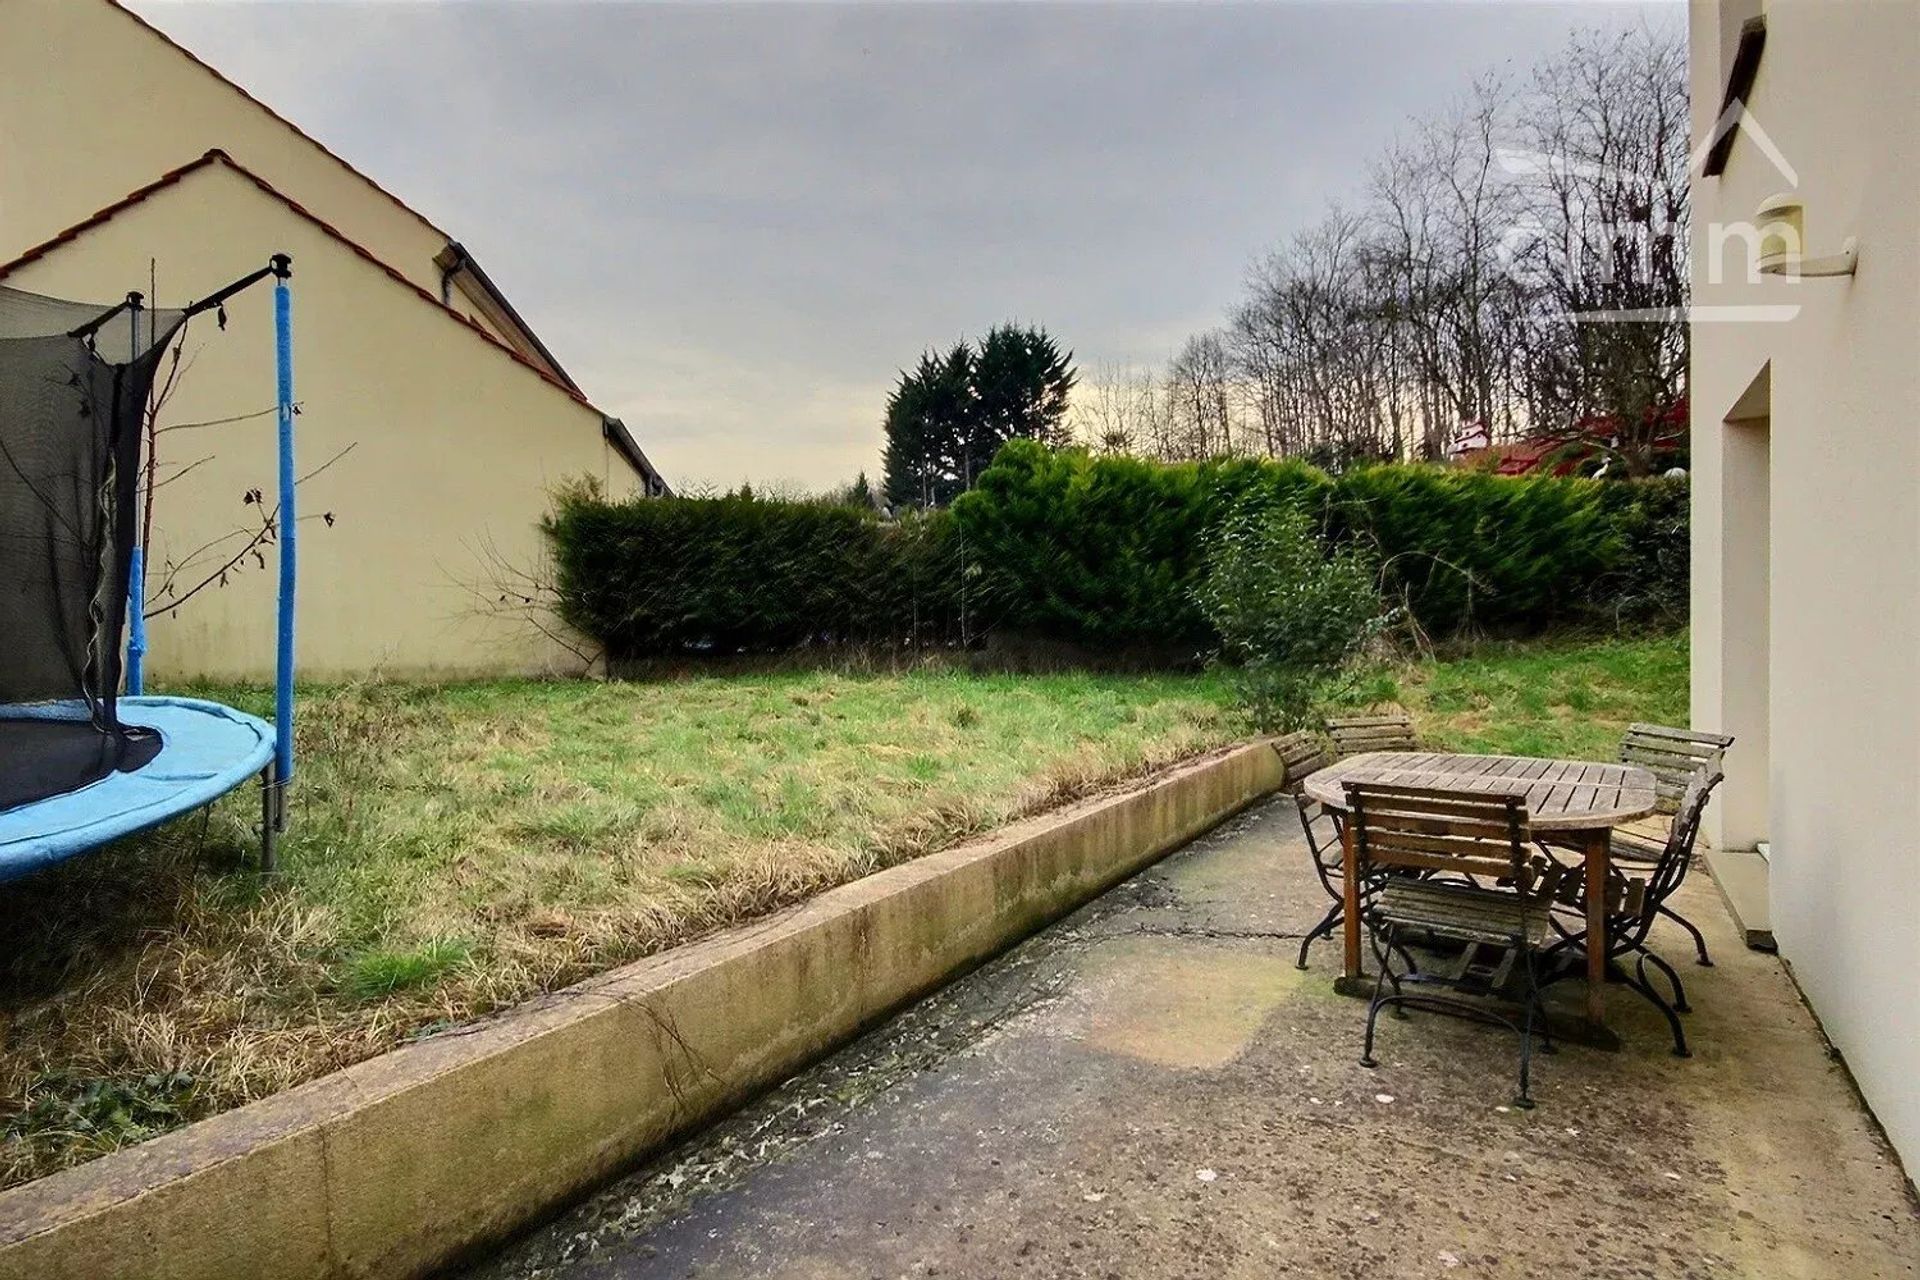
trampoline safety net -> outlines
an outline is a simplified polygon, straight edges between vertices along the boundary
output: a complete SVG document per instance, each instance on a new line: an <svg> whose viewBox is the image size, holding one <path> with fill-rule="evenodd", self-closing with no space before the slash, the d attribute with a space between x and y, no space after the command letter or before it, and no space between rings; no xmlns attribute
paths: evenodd
<svg viewBox="0 0 1920 1280"><path fill-rule="evenodd" d="M139 768L159 749L152 732L122 725L116 715L143 416L160 357L185 318L181 312L66 302L0 286L0 811L77 789L117 769Z"/></svg>

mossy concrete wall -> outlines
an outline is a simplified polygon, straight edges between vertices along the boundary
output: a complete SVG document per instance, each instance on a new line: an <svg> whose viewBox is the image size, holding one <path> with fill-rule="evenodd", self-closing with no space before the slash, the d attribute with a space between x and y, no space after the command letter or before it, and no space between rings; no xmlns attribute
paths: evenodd
<svg viewBox="0 0 1920 1280"><path fill-rule="evenodd" d="M27 1280L137 1276L175 1280L418 1275L504 1234L766 1088L901 1006L1014 943L1280 786L1277 755L1260 742L1220 752L1145 782L838 888L794 909L603 976L466 1031L439 1036L103 1159L0 1194L0 1277Z"/></svg>

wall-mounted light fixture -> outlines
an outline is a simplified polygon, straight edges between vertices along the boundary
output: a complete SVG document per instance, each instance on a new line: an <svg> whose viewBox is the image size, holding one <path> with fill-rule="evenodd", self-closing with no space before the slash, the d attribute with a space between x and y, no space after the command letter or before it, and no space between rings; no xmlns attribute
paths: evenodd
<svg viewBox="0 0 1920 1280"><path fill-rule="evenodd" d="M1796 195L1782 194L1764 200L1755 214L1755 222L1761 232L1757 270L1762 274L1795 277L1851 276L1855 273L1858 257L1857 240L1852 236L1843 240L1840 253L1818 257L1805 257L1804 206Z"/></svg>

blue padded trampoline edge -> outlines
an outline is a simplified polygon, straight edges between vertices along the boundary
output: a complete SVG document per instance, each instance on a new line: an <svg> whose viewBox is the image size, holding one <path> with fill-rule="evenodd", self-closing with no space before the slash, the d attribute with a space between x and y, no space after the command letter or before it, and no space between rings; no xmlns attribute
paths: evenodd
<svg viewBox="0 0 1920 1280"><path fill-rule="evenodd" d="M142 770L113 774L78 790L0 813L0 881L10 880L154 826L216 800L260 772L274 755L274 728L264 720L219 703L193 698L155 696L118 699L118 714L124 723L156 728L163 736L163 749ZM189 712L208 717L223 730L218 735L196 734L192 727L206 722L184 717Z"/></svg>

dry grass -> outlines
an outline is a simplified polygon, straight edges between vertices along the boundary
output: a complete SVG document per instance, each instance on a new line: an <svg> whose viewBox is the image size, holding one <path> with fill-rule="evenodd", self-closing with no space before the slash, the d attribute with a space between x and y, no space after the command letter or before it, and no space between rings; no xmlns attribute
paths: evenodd
<svg viewBox="0 0 1920 1280"><path fill-rule="evenodd" d="M1220 687L1203 677L978 677L933 672L883 676L792 674L618 685L509 682L436 687L383 685L310 691L301 708L300 774L281 882L265 889L250 867L255 794L247 788L212 811L0 891L0 1124L0 1180L13 1184L361 1060L416 1035L455 1024L946 845L1014 817L1213 747L1235 736ZM262 696L247 690L200 690L259 710Z"/></svg>
<svg viewBox="0 0 1920 1280"><path fill-rule="evenodd" d="M317 1076L391 1047L957 841L1020 815L1202 751L1236 736L1221 685L1197 677L981 676L925 672L903 675L768 674L626 685L509 682L438 687L388 685L309 691L301 710L301 772L282 882L264 890L252 869L255 792L246 788L213 811L0 891L0 1179L10 1185ZM1455 749L1605 758L1631 719L1685 722L1687 645L1684 637L1484 647L1460 655L1383 667L1363 681L1352 700L1406 704L1428 742ZM195 690L264 711L257 691Z"/></svg>

